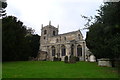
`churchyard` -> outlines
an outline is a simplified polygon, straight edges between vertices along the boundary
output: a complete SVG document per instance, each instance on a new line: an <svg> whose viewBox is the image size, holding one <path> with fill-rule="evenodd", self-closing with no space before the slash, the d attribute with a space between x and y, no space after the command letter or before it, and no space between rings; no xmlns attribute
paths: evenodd
<svg viewBox="0 0 120 80"><path fill-rule="evenodd" d="M2 73L2 77L5 78L118 78L117 71L115 68L109 67L102 67L98 66L96 62L92 63L93 62L81 62L83 61L79 62L70 64L72 63L65 63L61 61L16 61L14 62L3 62Z"/></svg>

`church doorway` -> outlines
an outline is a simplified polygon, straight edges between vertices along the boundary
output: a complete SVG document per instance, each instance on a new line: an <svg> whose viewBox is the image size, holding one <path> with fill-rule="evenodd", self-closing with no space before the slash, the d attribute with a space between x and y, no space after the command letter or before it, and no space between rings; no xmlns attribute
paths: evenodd
<svg viewBox="0 0 120 80"><path fill-rule="evenodd" d="M77 56L82 56L82 47L83 46L79 45L77 47Z"/></svg>
<svg viewBox="0 0 120 80"><path fill-rule="evenodd" d="M65 56L66 54L66 49L64 45L62 45L61 48L62 56Z"/></svg>

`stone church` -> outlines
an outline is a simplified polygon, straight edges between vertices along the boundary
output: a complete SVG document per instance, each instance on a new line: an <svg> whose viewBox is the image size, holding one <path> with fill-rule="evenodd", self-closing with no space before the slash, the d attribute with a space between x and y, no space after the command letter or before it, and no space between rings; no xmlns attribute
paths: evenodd
<svg viewBox="0 0 120 80"><path fill-rule="evenodd" d="M87 51L88 53L85 40L84 41L83 36L80 30L70 32L62 34L58 34L59 30L59 26L58 24L57 28L52 25L51 26L51 22L50 20L49 25L43 27L43 25L41 25L41 31L40 46L40 52L41 52L39 56L39 60L42 60L46 58L48 60L54 61L53 60L53 58L56 57L61 58L62 61L64 61L64 57L67 56L69 57L71 55L78 57L80 57L78 58L82 61L85 61L87 57Z"/></svg>

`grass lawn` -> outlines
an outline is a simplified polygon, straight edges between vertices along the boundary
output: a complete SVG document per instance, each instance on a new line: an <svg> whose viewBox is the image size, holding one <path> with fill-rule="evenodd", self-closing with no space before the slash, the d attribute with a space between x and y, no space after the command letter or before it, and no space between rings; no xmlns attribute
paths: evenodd
<svg viewBox="0 0 120 80"><path fill-rule="evenodd" d="M106 67L101 67L97 66L97 63L83 62L78 62L74 64L69 64L62 62L43 61L18 61L16 62L4 62L3 65L2 71L3 69L2 77L5 78L118 78L117 72L114 68Z"/></svg>

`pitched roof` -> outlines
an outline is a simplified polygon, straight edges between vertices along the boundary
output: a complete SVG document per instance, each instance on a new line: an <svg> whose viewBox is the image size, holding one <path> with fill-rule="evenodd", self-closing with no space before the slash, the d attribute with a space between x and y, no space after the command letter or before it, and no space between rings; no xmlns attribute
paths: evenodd
<svg viewBox="0 0 120 80"><path fill-rule="evenodd" d="M70 32L67 33L59 34L60 36L63 35L69 34L73 34L79 31L79 30Z"/></svg>
<svg viewBox="0 0 120 80"><path fill-rule="evenodd" d="M66 33L60 34L53 36L51 37L56 37L69 34L74 34L78 32L80 32L80 33L82 36L83 38L82 32L81 34L80 30L76 30L78 31L74 31Z"/></svg>

